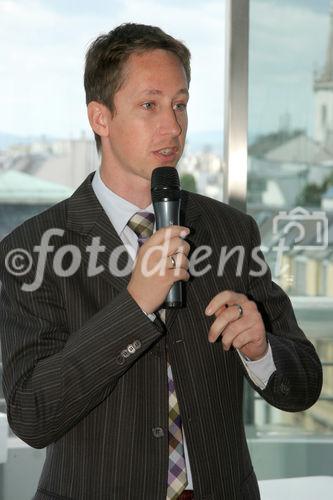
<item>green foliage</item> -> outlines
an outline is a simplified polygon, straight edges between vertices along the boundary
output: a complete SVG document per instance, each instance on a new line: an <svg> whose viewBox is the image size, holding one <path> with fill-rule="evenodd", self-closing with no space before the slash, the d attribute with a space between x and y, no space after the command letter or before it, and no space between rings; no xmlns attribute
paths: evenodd
<svg viewBox="0 0 333 500"><path fill-rule="evenodd" d="M196 182L194 176L191 174L186 173L180 176L180 181L182 189L192 192L196 193L197 191Z"/></svg>
<svg viewBox="0 0 333 500"><path fill-rule="evenodd" d="M300 194L297 199L297 204L305 206L320 206L321 202L321 196L326 193L329 188L333 186L333 171L325 179L321 185L318 185L314 183L310 183L305 186L303 190Z"/></svg>
<svg viewBox="0 0 333 500"><path fill-rule="evenodd" d="M300 194L297 199L297 204L303 206L317 206L319 207L321 203L321 197L324 191L323 192L322 186L312 183L310 183L305 186L303 190Z"/></svg>

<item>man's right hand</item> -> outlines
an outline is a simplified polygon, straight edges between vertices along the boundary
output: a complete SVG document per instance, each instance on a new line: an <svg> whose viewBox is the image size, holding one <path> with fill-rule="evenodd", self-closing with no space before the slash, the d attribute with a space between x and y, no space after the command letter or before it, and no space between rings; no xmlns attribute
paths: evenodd
<svg viewBox="0 0 333 500"><path fill-rule="evenodd" d="M175 225L160 229L153 234L141 247L138 252L130 281L127 287L128 292L137 303L142 310L149 314L159 309L166 297L173 283L180 280L187 281L190 276L188 272L189 263L188 256L190 249L190 244L183 239L191 232L187 227ZM176 264L173 268L172 256Z"/></svg>

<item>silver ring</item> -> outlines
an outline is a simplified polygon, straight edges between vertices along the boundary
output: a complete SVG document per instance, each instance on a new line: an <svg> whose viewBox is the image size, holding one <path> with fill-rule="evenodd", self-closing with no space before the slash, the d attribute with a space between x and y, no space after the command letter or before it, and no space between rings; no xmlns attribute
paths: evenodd
<svg viewBox="0 0 333 500"><path fill-rule="evenodd" d="M240 319L243 315L244 314L243 307L239 304L234 304L235 308L236 306L238 310L238 314L239 314L237 319Z"/></svg>
<svg viewBox="0 0 333 500"><path fill-rule="evenodd" d="M172 268L175 268L176 266L176 262L173 256L169 256L170 259L172 264Z"/></svg>

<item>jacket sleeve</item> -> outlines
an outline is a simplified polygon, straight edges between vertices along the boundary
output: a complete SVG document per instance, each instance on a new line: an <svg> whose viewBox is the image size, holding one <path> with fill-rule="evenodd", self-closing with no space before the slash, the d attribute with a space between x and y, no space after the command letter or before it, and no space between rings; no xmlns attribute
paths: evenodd
<svg viewBox="0 0 333 500"><path fill-rule="evenodd" d="M267 265L263 265L265 261L262 253L258 250L260 246L260 236L258 228L254 220L250 216L253 248L256 249L250 265L248 285L248 297L255 301L265 324L268 340L271 346L276 370L271 376L265 389L261 390L249 380L254 389L268 402L279 409L293 412L305 410L314 404L319 397L322 386L322 369L320 361L312 343L308 340L303 332L298 326L290 300L285 292L271 280L271 273Z"/></svg>
<svg viewBox="0 0 333 500"><path fill-rule="evenodd" d="M5 266L6 246L2 241L0 249L1 278L2 282L0 305L0 323L3 366L3 386L7 407L7 414L9 423L14 432L23 440L35 448L43 448L61 437L107 397L115 387L119 378L164 334L163 327L150 320L141 310L125 288L105 307L92 317L75 332L67 332L64 309L52 277L46 275L40 288L32 293L21 291L22 280L7 271Z"/></svg>

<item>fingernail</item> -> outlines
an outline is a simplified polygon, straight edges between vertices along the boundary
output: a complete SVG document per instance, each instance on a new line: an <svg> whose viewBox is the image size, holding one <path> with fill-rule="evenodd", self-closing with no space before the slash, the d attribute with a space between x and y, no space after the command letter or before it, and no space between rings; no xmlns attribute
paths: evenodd
<svg viewBox="0 0 333 500"><path fill-rule="evenodd" d="M190 229L187 228L187 229L181 231L180 233L180 237L183 238L184 238L190 234Z"/></svg>
<svg viewBox="0 0 333 500"><path fill-rule="evenodd" d="M206 316L207 315L210 315L212 311L211 307L207 307L205 311Z"/></svg>

